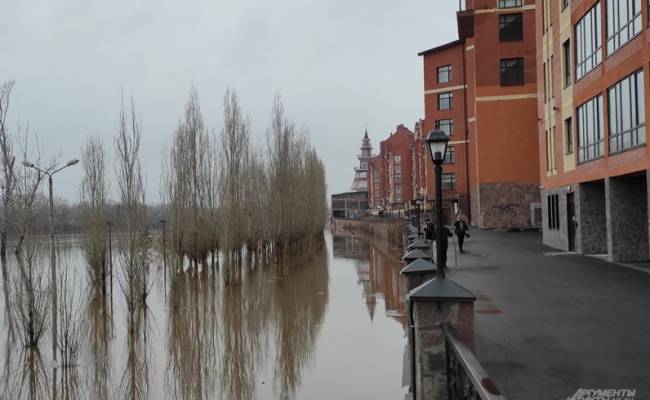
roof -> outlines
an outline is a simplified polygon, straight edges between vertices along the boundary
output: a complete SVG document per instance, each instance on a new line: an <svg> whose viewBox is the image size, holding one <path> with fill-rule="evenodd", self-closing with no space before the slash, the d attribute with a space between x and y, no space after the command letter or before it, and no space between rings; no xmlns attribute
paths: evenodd
<svg viewBox="0 0 650 400"><path fill-rule="evenodd" d="M440 51L453 47L462 43L462 41L458 39L458 40L453 41L427 50L424 50L418 53L418 56L422 56L426 55Z"/></svg>
<svg viewBox="0 0 650 400"><path fill-rule="evenodd" d="M436 271L436 265L431 262L424 259L419 258L409 264L399 272L406 275L415 273L432 272Z"/></svg>
<svg viewBox="0 0 650 400"><path fill-rule="evenodd" d="M471 292L448 278L434 278L409 291L409 300L424 301L452 300L462 302L472 302L476 300L476 297Z"/></svg>
<svg viewBox="0 0 650 400"><path fill-rule="evenodd" d="M419 258L422 259L431 259L430 255L426 254L426 253L418 249L416 249L409 252L402 257L402 260L406 261L407 260L414 260Z"/></svg>

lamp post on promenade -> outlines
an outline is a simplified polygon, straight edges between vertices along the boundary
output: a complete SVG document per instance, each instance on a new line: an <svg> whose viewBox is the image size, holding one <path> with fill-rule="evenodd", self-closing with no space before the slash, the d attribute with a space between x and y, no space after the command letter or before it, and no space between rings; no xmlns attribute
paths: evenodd
<svg viewBox="0 0 650 400"><path fill-rule="evenodd" d="M54 211L53 190L53 175L68 167L75 165L80 161L76 159L72 159L63 166L51 172L42 169L38 167L32 162L25 160L22 163L23 167L32 168L43 174L48 176L49 202L49 226L50 256L51 283L52 307L52 340L53 358L56 362L57 356L56 352L57 348L57 300L56 263L56 257L54 237L55 231Z"/></svg>
<svg viewBox="0 0 650 400"><path fill-rule="evenodd" d="M441 261L445 257L442 253L443 247L441 244L443 240L442 213L442 163L445 157L449 138L443 130L432 130L426 139L430 155L435 167L435 200L436 222L436 252L437 278L445 278L444 266Z"/></svg>

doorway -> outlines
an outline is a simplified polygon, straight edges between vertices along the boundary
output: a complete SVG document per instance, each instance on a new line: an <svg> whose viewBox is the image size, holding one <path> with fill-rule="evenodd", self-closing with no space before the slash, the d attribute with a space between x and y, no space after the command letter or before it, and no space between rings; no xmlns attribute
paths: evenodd
<svg viewBox="0 0 650 400"><path fill-rule="evenodd" d="M567 209L567 224L568 246L568 251L575 251L576 222L575 213L575 204L574 193L567 193L566 197Z"/></svg>

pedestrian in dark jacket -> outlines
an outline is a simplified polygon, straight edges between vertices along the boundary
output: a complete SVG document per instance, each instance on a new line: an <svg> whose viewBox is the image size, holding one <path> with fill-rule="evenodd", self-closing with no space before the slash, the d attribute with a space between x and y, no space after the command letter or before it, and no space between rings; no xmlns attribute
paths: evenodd
<svg viewBox="0 0 650 400"><path fill-rule="evenodd" d="M439 260L444 268L447 268L447 258L448 242L448 238L452 236L452 233L445 223L446 221L443 216L443 220L435 227L442 229L442 243L436 243L436 246L441 246L441 259ZM435 236L437 239L437 231Z"/></svg>
<svg viewBox="0 0 650 400"><path fill-rule="evenodd" d="M469 232L469 228L466 222L459 215L455 223L454 222L455 234L456 234L460 252L463 253L464 251L463 246L465 238L470 236Z"/></svg>
<svg viewBox="0 0 650 400"><path fill-rule="evenodd" d="M424 230L425 234L425 238L428 240L434 241L435 239L435 227L431 220L428 219L425 221L426 223Z"/></svg>

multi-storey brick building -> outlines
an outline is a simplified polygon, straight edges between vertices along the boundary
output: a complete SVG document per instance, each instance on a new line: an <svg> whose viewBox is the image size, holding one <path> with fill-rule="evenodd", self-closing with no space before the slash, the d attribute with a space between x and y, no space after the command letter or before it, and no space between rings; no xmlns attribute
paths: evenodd
<svg viewBox="0 0 650 400"><path fill-rule="evenodd" d="M447 131L450 136L450 157L443 168L443 194L448 208L453 202L471 218L472 223L489 228L517 228L531 226L531 206L539 202L539 173L537 129L537 91L535 37L535 5L533 0L467 0L457 15L459 39L419 53L423 57L425 116L417 145L422 147L427 133L435 127ZM424 162L424 181L421 185L421 191L429 201L434 197L434 177L432 163ZM428 158L427 151L419 151L419 157Z"/></svg>
<svg viewBox="0 0 650 400"><path fill-rule="evenodd" d="M569 1L539 0L537 20L538 86L539 143L541 150L541 172L544 243L557 248L585 253L606 253L611 261L636 261L649 259L648 194L648 168L650 164L645 132L650 36L648 29L648 3L640 0L595 0Z"/></svg>
<svg viewBox="0 0 650 400"><path fill-rule="evenodd" d="M407 210L413 197L412 170L413 149L414 133L402 125L398 125L395 131L385 140L380 143L380 151L378 155L368 160L368 183L370 199L370 206L373 211L382 211L391 212Z"/></svg>

